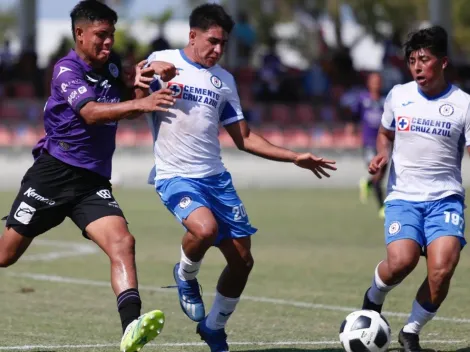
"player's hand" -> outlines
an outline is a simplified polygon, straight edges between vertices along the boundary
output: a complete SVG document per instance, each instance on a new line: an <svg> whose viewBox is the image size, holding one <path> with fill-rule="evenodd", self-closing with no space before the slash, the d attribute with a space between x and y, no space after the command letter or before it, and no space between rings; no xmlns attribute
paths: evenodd
<svg viewBox="0 0 470 352"><path fill-rule="evenodd" d="M377 154L371 161L369 165L368 170L371 175L374 175L379 171L386 165L388 164L389 160L389 156L387 155L381 154Z"/></svg>
<svg viewBox="0 0 470 352"><path fill-rule="evenodd" d="M296 160L294 161L295 165L299 166L299 167L311 170L317 178L321 179L322 175L328 177L330 177L329 173L324 170L327 169L334 171L338 169L333 165L337 163L333 160L330 160L318 157L310 153L305 153L297 156Z"/></svg>
<svg viewBox="0 0 470 352"><path fill-rule="evenodd" d="M135 72L134 87L137 87L147 89L150 87L150 84L153 80L154 71L151 67L147 67L145 68L143 67L147 64L147 60L144 60L140 62L135 66Z"/></svg>
<svg viewBox="0 0 470 352"><path fill-rule="evenodd" d="M161 61L153 61L150 65L149 67L153 69L154 73L160 76L161 80L164 82L168 82L172 79L177 75L179 74L178 70L176 68L173 64L167 62Z"/></svg>
<svg viewBox="0 0 470 352"><path fill-rule="evenodd" d="M169 107L173 106L175 102L175 98L171 95L172 91L168 89L162 89L152 93L146 97L139 100L143 112L151 112L158 111L167 112L169 111Z"/></svg>

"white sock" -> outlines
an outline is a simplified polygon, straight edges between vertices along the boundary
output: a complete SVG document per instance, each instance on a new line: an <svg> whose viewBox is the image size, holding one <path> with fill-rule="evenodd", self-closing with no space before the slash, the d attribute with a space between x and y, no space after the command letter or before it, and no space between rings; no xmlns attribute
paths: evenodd
<svg viewBox="0 0 470 352"><path fill-rule="evenodd" d="M412 305L412 309L411 314L406 325L404 326L403 331L406 333L410 333L419 334L424 325L432 319L436 314L436 312L430 312L426 310L415 300L414 300Z"/></svg>
<svg viewBox="0 0 470 352"><path fill-rule="evenodd" d="M186 281L195 279L199 271L202 261L202 260L198 262L194 262L187 258L182 247L181 248L181 254L180 265L179 269L178 274L181 280Z"/></svg>
<svg viewBox="0 0 470 352"><path fill-rule="evenodd" d="M380 263L377 265L371 287L368 291L367 295L370 301L371 301L375 304L379 305L383 304L386 296L390 291L398 285L398 284L393 285L389 286L384 283L381 279L378 273L378 268Z"/></svg>
<svg viewBox="0 0 470 352"><path fill-rule="evenodd" d="M206 319L206 325L209 329L214 330L223 329L234 310L235 310L236 306L240 299L240 297L236 298L230 298L222 296L219 292L217 292L211 310Z"/></svg>

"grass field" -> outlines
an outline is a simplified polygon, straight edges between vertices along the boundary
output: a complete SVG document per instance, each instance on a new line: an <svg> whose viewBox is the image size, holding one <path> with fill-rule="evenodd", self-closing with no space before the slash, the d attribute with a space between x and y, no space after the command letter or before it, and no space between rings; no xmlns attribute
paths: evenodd
<svg viewBox="0 0 470 352"><path fill-rule="evenodd" d="M375 265L384 257L383 226L372 200L366 206L359 204L356 190L247 190L240 192L253 225L260 229L253 239L255 266L243 297L227 328L232 351L340 351L338 328L347 313L360 306L364 291L369 286ZM117 351L120 339L120 322L109 280L109 266L107 257L81 236L79 231L68 219L62 226L40 237L17 264L0 272L0 350L63 351ZM137 239L137 259L144 310L161 309L166 313L167 321L162 335L152 344L145 347L144 351L208 351L195 334L196 325L184 316L179 307L176 290L160 288L173 283L172 268L178 258L182 230L149 187L147 191L116 191L116 197L127 216L131 230ZM470 257L465 249L447 300L441 308L436 319L422 331L423 347L444 351L470 350ZM408 313L416 290L425 274L423 261L413 274L390 294L384 308L391 324L394 342ZM198 279L203 286L206 308L210 307L217 277L224 266L221 254L213 249L207 254ZM6 213L14 197L14 193L0 193L0 211Z"/></svg>

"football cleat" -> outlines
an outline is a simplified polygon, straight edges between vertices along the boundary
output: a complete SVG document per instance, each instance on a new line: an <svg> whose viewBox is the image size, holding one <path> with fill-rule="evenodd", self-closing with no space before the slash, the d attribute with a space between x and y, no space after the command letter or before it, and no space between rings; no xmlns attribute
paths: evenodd
<svg viewBox="0 0 470 352"><path fill-rule="evenodd" d="M130 323L125 330L121 341L120 350L122 352L137 352L141 350L143 346L157 337L161 332L163 328L165 320L164 313L158 310L155 310L142 315L137 319Z"/></svg>

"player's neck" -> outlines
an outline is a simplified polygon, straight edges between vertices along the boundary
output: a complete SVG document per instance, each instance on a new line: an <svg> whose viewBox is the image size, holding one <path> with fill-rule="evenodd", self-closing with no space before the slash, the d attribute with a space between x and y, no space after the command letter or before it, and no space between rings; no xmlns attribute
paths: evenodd
<svg viewBox="0 0 470 352"><path fill-rule="evenodd" d="M428 87L419 87L420 91L428 97L430 98L435 97L440 95L448 89L449 85L449 83L444 79L446 78L441 78L432 85Z"/></svg>
<svg viewBox="0 0 470 352"><path fill-rule="evenodd" d="M103 65L101 63L97 63L91 60L80 48L76 47L75 46L74 50L79 57L88 65L91 67L96 68L101 68Z"/></svg>
<svg viewBox="0 0 470 352"><path fill-rule="evenodd" d="M380 98L380 92L370 91L370 93L369 93L371 98L374 100L379 100Z"/></svg>
<svg viewBox="0 0 470 352"><path fill-rule="evenodd" d="M204 66L200 63L199 63L195 55L192 51L189 46L186 46L183 50L184 53L189 60L199 65Z"/></svg>

